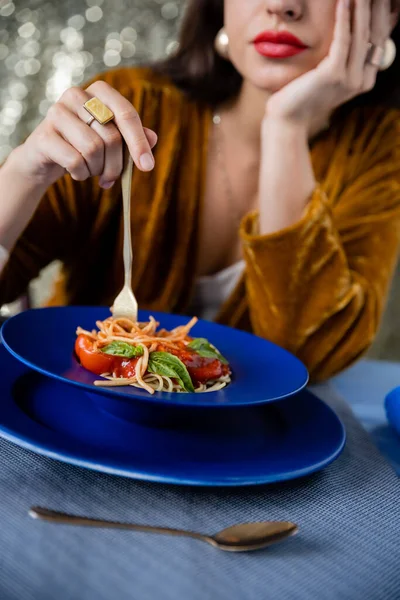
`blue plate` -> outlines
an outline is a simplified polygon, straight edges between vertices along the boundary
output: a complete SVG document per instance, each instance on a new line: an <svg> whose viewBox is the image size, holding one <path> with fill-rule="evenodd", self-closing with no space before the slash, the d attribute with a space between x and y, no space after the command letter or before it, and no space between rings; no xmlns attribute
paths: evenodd
<svg viewBox="0 0 400 600"><path fill-rule="evenodd" d="M74 358L73 353L77 325L92 331L97 320L102 320L111 315L108 309L89 307L63 307L31 310L19 314L5 322L2 329L2 338L5 346L14 356L28 366L60 381L72 384L88 391L121 399L134 398L160 404L160 402L181 406L211 407L216 406L238 406L265 403L288 397L298 392L305 387L308 381L308 370L296 357L274 344L254 335L206 321L199 321L190 333L196 337L205 337L225 355L231 366L233 373L233 382L221 391L202 394L183 394L160 392L150 395L146 391L133 387L101 388L93 386L94 381L99 378L80 366ZM153 316L168 330L188 322L188 317L152 312ZM139 319L145 321L149 318L149 312L139 311Z"/></svg>
<svg viewBox="0 0 400 600"><path fill-rule="evenodd" d="M214 409L203 409L211 417L200 425L192 421L174 427L152 428L119 419L99 409L83 391L51 379L30 370L0 346L0 435L25 448L61 461L107 473L156 482L210 486L236 486L277 482L310 474L326 466L340 454L345 442L345 432L340 420L328 406L306 390L281 402L266 405L231 409L229 419L214 420Z"/></svg>
<svg viewBox="0 0 400 600"><path fill-rule="evenodd" d="M399 436L400 434L400 387L396 387L390 392L386 395L384 404L387 418L390 424Z"/></svg>

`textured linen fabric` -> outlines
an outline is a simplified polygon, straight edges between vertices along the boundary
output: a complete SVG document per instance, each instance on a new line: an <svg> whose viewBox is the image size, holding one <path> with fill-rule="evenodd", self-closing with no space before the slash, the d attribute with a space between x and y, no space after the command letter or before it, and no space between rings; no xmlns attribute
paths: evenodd
<svg viewBox="0 0 400 600"><path fill-rule="evenodd" d="M200 489L144 483L89 471L39 456L0 439L0 599L5 600L187 600L276 600L396 600L400 597L399 542L400 529L399 504L400 482L373 444L344 401L325 385L313 390L331 405L344 421L349 440L342 455L322 472L311 477L283 484L241 489ZM296 537L263 551L247 554L227 554L193 540L119 531L57 526L31 520L26 514L32 504L91 516L214 532L235 522L272 519L288 519L298 523L301 531Z"/></svg>
<svg viewBox="0 0 400 600"><path fill-rule="evenodd" d="M303 218L293 226L271 235L257 235L257 214L246 215L240 229L246 268L237 286L221 308L216 320L235 327L250 330L285 347L299 356L306 364L314 380L326 378L348 366L368 348L377 330L396 259L400 234L400 151L399 112L382 108L357 109L336 114L330 129L311 142L311 155L315 176L318 183ZM142 308L170 312L187 312L193 294L197 260L199 225L205 186L211 110L191 101L170 82L150 69L120 68L98 75L134 104L145 126L156 130L159 140L155 150L156 165L153 173L144 173L134 170L132 188L133 289ZM111 304L123 284L122 243L122 204L120 182L106 192L98 186L97 178L80 183L66 175L49 188L38 210L15 247L0 279L0 304L10 302L24 292L29 282L49 262L57 258L65 264L64 274L51 301L55 304Z"/></svg>

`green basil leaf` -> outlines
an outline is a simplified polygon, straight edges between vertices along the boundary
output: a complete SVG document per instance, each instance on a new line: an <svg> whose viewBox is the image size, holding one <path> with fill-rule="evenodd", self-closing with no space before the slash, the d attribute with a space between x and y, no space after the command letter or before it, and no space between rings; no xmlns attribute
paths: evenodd
<svg viewBox="0 0 400 600"><path fill-rule="evenodd" d="M207 339L203 338L196 338L188 344L188 347L194 350L198 354L203 357L217 359L224 364L228 364L228 362L214 346L209 343Z"/></svg>
<svg viewBox="0 0 400 600"><path fill-rule="evenodd" d="M149 357L148 370L153 373L163 376L173 378L178 380L179 384L185 391L193 393L195 391L188 370L182 361L176 356L166 352L152 352Z"/></svg>
<svg viewBox="0 0 400 600"><path fill-rule="evenodd" d="M143 355L143 348L140 346L135 346L130 344L126 342L118 341L114 341L109 344L100 350L103 352L103 353L116 356L127 358L129 359Z"/></svg>

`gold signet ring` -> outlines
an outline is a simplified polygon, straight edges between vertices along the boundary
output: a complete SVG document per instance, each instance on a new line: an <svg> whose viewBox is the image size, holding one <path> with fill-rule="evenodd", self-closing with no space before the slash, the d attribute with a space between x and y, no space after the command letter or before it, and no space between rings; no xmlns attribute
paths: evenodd
<svg viewBox="0 0 400 600"><path fill-rule="evenodd" d="M114 119L114 113L103 103L97 98L93 97L84 104L83 106L96 121L103 125L104 125ZM90 120L88 124L94 121Z"/></svg>

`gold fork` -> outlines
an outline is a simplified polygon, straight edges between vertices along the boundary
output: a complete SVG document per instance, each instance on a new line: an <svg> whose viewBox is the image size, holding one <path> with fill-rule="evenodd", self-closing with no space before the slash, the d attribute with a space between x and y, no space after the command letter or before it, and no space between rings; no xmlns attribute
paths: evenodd
<svg viewBox="0 0 400 600"><path fill-rule="evenodd" d="M131 185L133 165L132 158L127 147L125 147L124 154L124 169L121 177L122 183L123 207L124 230L123 253L125 284L123 288L114 301L111 311L116 318L121 317L128 318L137 322L138 314L138 304L136 299L132 290L132 252L131 229Z"/></svg>

